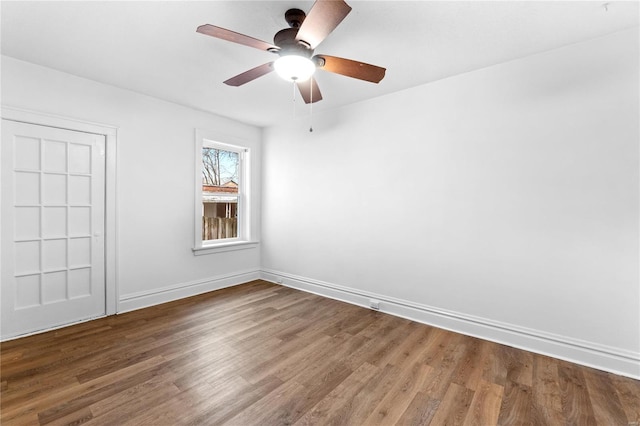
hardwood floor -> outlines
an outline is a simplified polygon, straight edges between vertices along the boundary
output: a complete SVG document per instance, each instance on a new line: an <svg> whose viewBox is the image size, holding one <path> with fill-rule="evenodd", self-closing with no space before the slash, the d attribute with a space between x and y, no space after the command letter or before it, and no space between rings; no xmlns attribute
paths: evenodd
<svg viewBox="0 0 640 426"><path fill-rule="evenodd" d="M136 425L221 424L246 425L321 424L344 425L494 425L640 425L640 382L611 374L423 325L377 312L260 281L117 316L110 317L1 344L1 424L6 425L39 424Z"/></svg>

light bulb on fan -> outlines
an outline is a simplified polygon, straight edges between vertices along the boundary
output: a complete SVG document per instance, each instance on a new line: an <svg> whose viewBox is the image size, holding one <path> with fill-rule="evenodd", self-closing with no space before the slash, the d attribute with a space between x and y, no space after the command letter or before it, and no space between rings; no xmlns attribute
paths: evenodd
<svg viewBox="0 0 640 426"><path fill-rule="evenodd" d="M277 73L285 80L297 82L306 81L314 74L316 67L312 60L306 57L297 55L287 55L281 57L274 62L274 67Z"/></svg>

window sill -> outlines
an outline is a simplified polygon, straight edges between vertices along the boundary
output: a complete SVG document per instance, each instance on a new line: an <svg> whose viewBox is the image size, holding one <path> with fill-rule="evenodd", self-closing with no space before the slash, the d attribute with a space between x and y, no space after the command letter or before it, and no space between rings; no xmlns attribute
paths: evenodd
<svg viewBox="0 0 640 426"><path fill-rule="evenodd" d="M196 256L204 255L213 254L224 252L243 250L256 248L259 243L250 241L234 241L232 242L219 243L208 245L204 245L200 247L192 248L193 254Z"/></svg>

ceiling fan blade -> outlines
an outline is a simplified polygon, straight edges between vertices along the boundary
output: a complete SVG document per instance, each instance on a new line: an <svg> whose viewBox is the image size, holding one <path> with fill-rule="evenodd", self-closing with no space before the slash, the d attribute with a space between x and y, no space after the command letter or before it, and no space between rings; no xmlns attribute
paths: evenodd
<svg viewBox="0 0 640 426"><path fill-rule="evenodd" d="M296 84L302 97L307 104L316 102L322 100L322 96L317 83L313 77L311 77L307 80L302 82L297 82Z"/></svg>
<svg viewBox="0 0 640 426"><path fill-rule="evenodd" d="M324 62L324 64L318 66L318 68L331 72L366 81L378 83L385 77L386 69L381 67L348 59L324 55L317 55L313 58L320 58L320 63Z"/></svg>
<svg viewBox="0 0 640 426"><path fill-rule="evenodd" d="M273 62L269 62L249 70L223 82L228 85L237 87L247 83L262 76L267 74L273 71Z"/></svg>
<svg viewBox="0 0 640 426"><path fill-rule="evenodd" d="M280 49L276 46L261 40L229 30L208 24L206 24L198 27L196 31L199 33L211 36L217 38L240 44L255 48L260 50L269 51L278 50Z"/></svg>
<svg viewBox="0 0 640 426"><path fill-rule="evenodd" d="M350 12L352 8L342 0L317 0L314 4L301 25L295 39L309 44L311 49L315 49L340 23Z"/></svg>

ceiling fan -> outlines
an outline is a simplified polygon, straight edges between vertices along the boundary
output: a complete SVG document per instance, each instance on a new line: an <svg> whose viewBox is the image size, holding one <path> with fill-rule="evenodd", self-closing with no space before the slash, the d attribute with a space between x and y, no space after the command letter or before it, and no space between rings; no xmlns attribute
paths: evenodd
<svg viewBox="0 0 640 426"><path fill-rule="evenodd" d="M278 59L256 67L223 82L231 86L240 86L269 73L275 70L282 78L294 82L306 103L313 103L323 99L318 86L312 74L318 69L378 84L385 75L386 69L381 67L352 60L322 54L314 55L314 50L342 21L353 8L341 0L316 0L308 14L299 9L290 9L285 12L285 19L290 26L276 33L273 44L223 28L208 24L198 26L197 32L221 39L278 54Z"/></svg>

